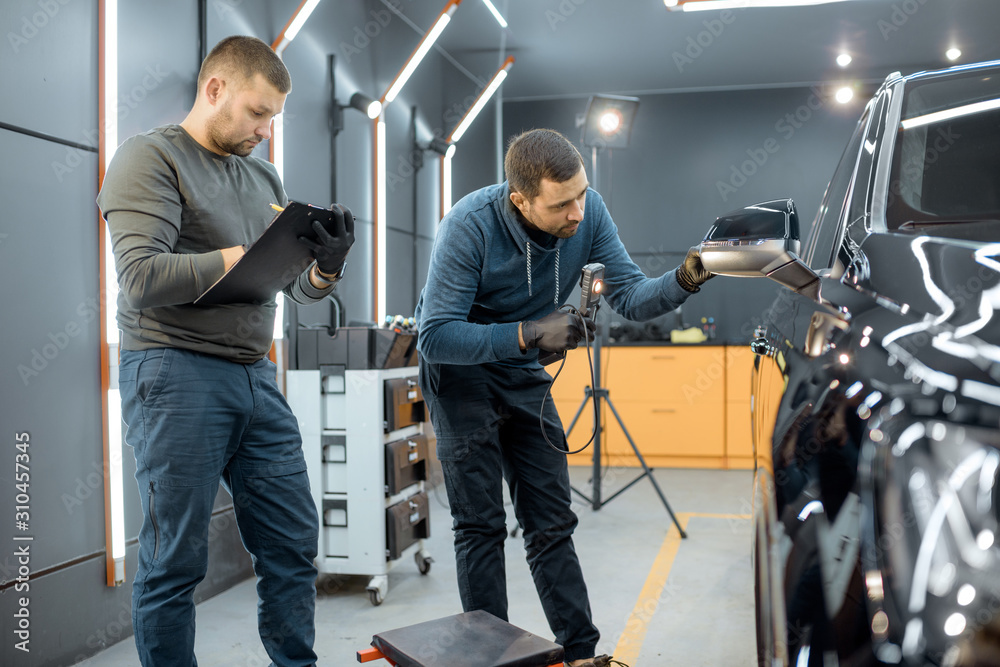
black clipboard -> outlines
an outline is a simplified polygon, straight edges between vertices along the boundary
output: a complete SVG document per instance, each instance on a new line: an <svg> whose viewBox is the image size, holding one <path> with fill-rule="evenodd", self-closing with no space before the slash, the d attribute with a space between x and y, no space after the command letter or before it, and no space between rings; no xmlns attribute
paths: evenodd
<svg viewBox="0 0 1000 667"><path fill-rule="evenodd" d="M277 293L297 278L314 260L311 250L297 239L301 236L314 239L315 233L312 229L312 222L317 219L329 230L334 212L327 209L291 200L284 209L276 214L263 233L228 271L194 301L195 305L240 304L260 304L273 300Z"/></svg>

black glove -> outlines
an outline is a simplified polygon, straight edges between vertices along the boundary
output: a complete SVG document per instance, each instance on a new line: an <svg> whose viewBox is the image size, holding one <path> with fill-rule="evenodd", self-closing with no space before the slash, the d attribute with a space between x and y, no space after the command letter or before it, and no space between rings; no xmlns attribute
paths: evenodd
<svg viewBox="0 0 1000 667"><path fill-rule="evenodd" d="M593 340L596 325L590 318L582 317L576 313L564 310L558 310L538 320L522 322L521 333L526 349L536 348L543 350L560 353L577 347L580 340L586 336L588 340Z"/></svg>
<svg viewBox="0 0 1000 667"><path fill-rule="evenodd" d="M676 274L677 281L683 289L689 292L698 292L700 289L700 285L710 279L715 275L706 270L702 263L698 246L694 246L689 249L681 265L677 267Z"/></svg>
<svg viewBox="0 0 1000 667"><path fill-rule="evenodd" d="M336 274L344 264L350 249L354 242L354 219L350 210L345 206L338 204L332 204L330 210L333 214L329 227L325 227L319 220L313 220L312 228L316 235L316 240L303 236L299 236L299 241L309 247L317 263L317 268L322 274L331 275Z"/></svg>

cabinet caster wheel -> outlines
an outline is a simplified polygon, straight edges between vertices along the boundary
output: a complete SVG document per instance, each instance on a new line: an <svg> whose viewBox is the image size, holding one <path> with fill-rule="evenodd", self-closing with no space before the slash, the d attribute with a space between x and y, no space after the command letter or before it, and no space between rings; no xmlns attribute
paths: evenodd
<svg viewBox="0 0 1000 667"><path fill-rule="evenodd" d="M433 562L433 558L422 551L413 555L419 572L422 576L428 574L431 569L431 565Z"/></svg>
<svg viewBox="0 0 1000 667"><path fill-rule="evenodd" d="M370 602L374 606L378 606L382 604L388 592L388 577L385 575L377 575L372 577L366 589L368 593Z"/></svg>

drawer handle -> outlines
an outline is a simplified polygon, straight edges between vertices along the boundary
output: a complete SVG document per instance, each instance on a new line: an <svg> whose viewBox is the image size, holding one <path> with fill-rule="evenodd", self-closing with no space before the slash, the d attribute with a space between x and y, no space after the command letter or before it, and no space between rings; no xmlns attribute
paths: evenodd
<svg viewBox="0 0 1000 667"><path fill-rule="evenodd" d="M674 413L677 411L674 409L669 409L663 408L665 409L653 409L652 412L655 413Z"/></svg>
<svg viewBox="0 0 1000 667"><path fill-rule="evenodd" d="M663 360L672 360L676 357L673 355L653 355L652 359Z"/></svg>

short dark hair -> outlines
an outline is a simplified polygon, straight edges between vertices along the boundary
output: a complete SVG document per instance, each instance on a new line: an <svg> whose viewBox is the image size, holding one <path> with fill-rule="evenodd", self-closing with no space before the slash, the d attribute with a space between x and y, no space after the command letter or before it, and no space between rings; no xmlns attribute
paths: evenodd
<svg viewBox="0 0 1000 667"><path fill-rule="evenodd" d="M256 74L261 74L276 89L281 93L286 94L291 91L291 79L288 71L281 59L266 43L256 37L236 35L224 38L212 49L203 62L198 77L199 91L211 76L230 77L230 82L239 87L253 79Z"/></svg>
<svg viewBox="0 0 1000 667"><path fill-rule="evenodd" d="M540 192L541 180L546 179L559 183L566 182L575 176L584 166L583 158L575 146L564 136L558 132L550 129L532 129L515 137L509 144L504 163L507 180L511 191L519 192L531 202Z"/></svg>

